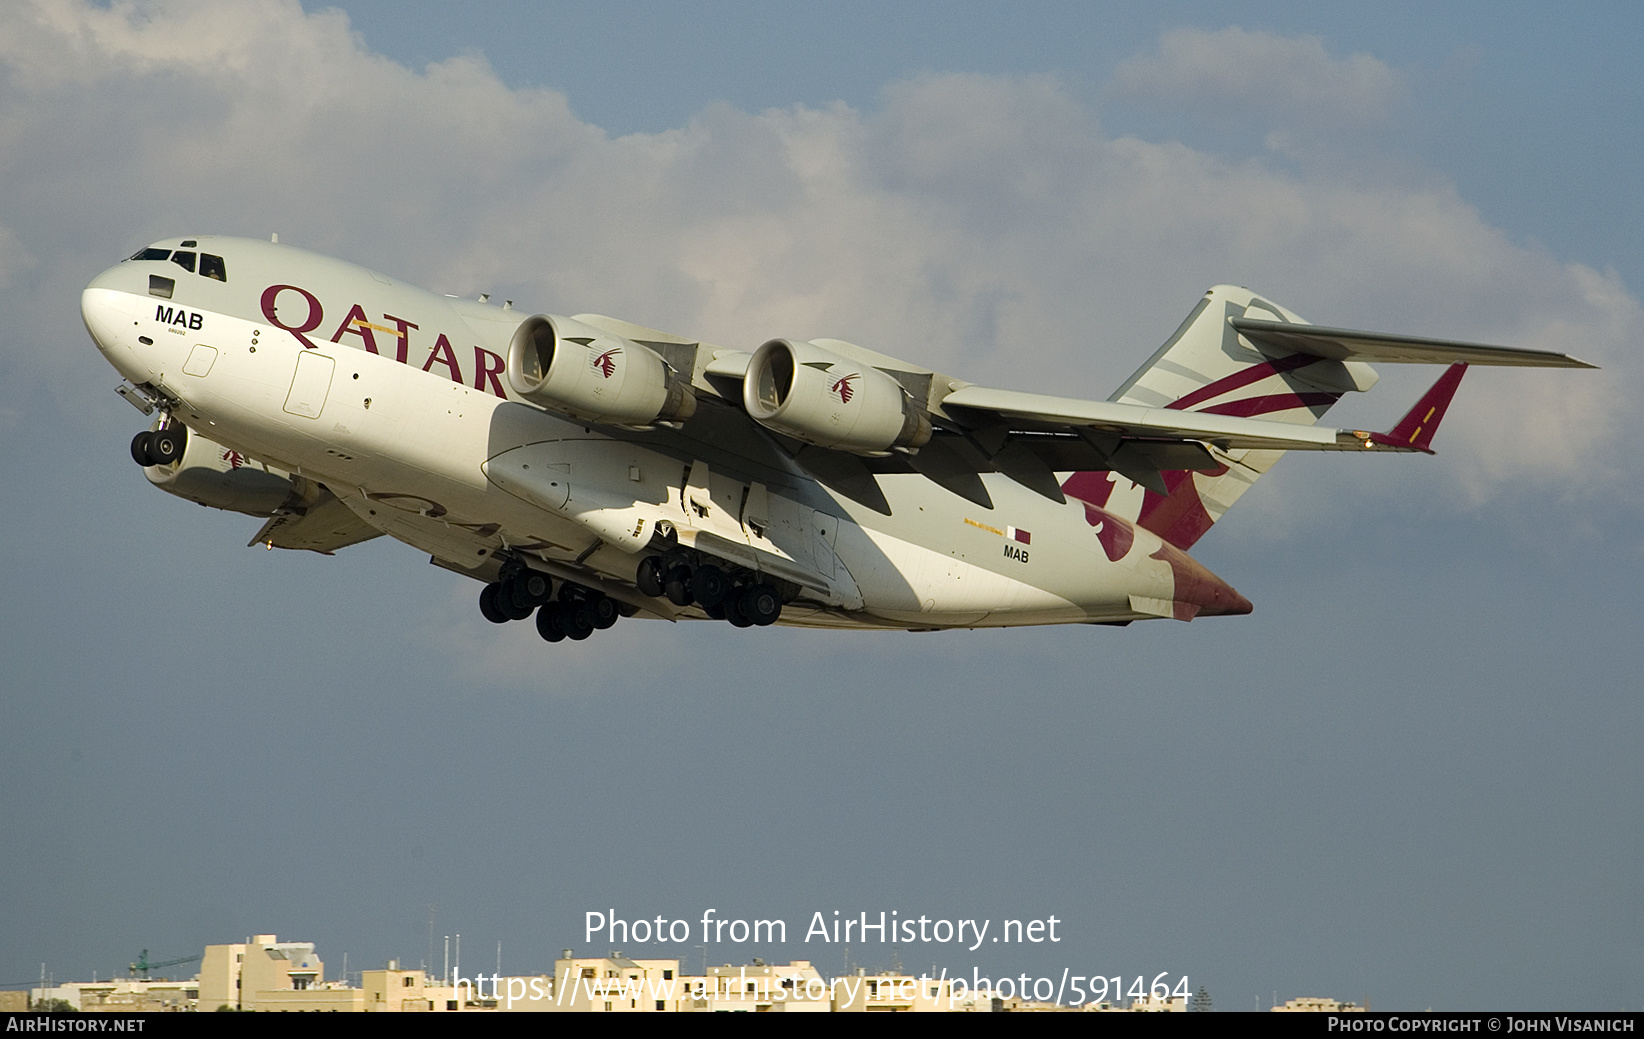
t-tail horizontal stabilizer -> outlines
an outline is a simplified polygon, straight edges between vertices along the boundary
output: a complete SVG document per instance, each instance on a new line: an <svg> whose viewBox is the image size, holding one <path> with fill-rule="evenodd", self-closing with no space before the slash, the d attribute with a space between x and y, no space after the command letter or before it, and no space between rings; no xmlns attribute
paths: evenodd
<svg viewBox="0 0 1644 1039"><path fill-rule="evenodd" d="M1281 322L1236 316L1227 322L1247 339L1262 346L1286 352L1295 352L1327 359L1396 363L1465 363L1499 366L1580 368L1593 369L1596 365L1553 351L1504 347L1326 327L1294 322Z"/></svg>

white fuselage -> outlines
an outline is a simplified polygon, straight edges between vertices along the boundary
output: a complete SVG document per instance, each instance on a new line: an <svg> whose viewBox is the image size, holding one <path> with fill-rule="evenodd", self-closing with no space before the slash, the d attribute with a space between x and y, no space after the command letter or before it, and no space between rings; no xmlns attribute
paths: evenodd
<svg viewBox="0 0 1644 1039"><path fill-rule="evenodd" d="M828 489L732 402L707 390L701 410L680 429L637 430L580 423L517 398L504 369L510 339L526 313L422 291L357 266L270 243L207 236L197 248L226 258L226 280L208 278L163 260L129 260L97 276L82 296L84 321L103 354L133 385L150 388L193 433L328 488L366 523L478 577L503 554L520 553L662 616L698 616L637 596L632 582L645 537L659 522L672 524L682 540L708 553L782 576L804 588L783 613L783 622L842 627L940 628L1127 620L1172 614L1184 571L1226 590L1236 613L1243 600L1180 552L1139 527L1122 557L1110 560L1079 502L1055 503L999 474L983 474L993 509L978 506L911 472L877 476L889 514ZM715 351L702 346L704 368Z"/></svg>

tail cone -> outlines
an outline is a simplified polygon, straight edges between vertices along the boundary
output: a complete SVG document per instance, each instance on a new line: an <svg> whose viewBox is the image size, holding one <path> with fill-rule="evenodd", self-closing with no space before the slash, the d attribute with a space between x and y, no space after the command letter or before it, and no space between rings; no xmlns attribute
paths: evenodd
<svg viewBox="0 0 1644 1039"><path fill-rule="evenodd" d="M1185 553L1165 542L1152 557L1170 564L1175 580L1174 600L1176 619L1187 621L1199 616L1240 615L1252 613L1253 605L1224 581Z"/></svg>

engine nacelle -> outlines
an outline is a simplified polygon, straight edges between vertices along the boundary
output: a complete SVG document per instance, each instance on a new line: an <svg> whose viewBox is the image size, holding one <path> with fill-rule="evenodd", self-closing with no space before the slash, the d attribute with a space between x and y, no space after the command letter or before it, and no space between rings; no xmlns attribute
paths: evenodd
<svg viewBox="0 0 1644 1039"><path fill-rule="evenodd" d="M508 378L514 390L534 403L593 422L642 427L658 421L683 422L696 412L696 398L687 378L681 378L657 353L638 343L567 318L537 314L520 325L511 340L507 365Z"/></svg>
<svg viewBox="0 0 1644 1039"><path fill-rule="evenodd" d="M873 366L850 359L809 342L778 339L765 343L750 359L743 385L743 402L748 414L767 428L813 445L867 455L883 454L893 448L918 448L930 440L932 433L929 412L909 397L898 381Z"/></svg>
<svg viewBox="0 0 1644 1039"><path fill-rule="evenodd" d="M279 470L273 470L211 440L190 429L182 455L171 464L145 467L143 473L152 484L169 493L203 505L259 517L267 517L293 497L293 485L288 475Z"/></svg>

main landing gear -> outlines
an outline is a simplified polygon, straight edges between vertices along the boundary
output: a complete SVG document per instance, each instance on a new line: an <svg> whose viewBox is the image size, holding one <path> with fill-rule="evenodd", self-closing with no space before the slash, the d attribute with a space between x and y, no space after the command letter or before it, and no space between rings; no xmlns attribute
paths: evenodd
<svg viewBox="0 0 1644 1039"><path fill-rule="evenodd" d="M501 581L486 585L479 597L480 610L487 620L496 623L525 619L535 612L537 632L548 642L558 642L568 638L578 641L588 638L594 631L608 629L622 616L632 616L638 612L637 608L610 598L602 593L567 581L559 581L557 599L554 595L554 580L545 573L528 569L520 569Z"/></svg>
<svg viewBox="0 0 1644 1039"><path fill-rule="evenodd" d="M710 618L727 620L736 627L767 626L776 622L782 611L782 599L776 587L752 572L730 573L713 562L693 563L686 550L675 549L662 556L647 556L639 565L635 582L641 594L666 598L677 607L699 605Z"/></svg>

